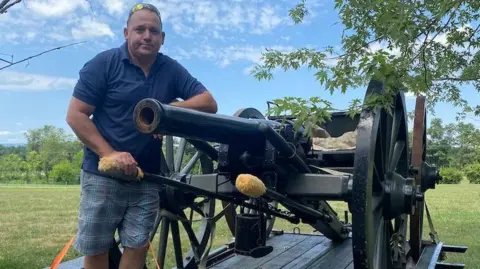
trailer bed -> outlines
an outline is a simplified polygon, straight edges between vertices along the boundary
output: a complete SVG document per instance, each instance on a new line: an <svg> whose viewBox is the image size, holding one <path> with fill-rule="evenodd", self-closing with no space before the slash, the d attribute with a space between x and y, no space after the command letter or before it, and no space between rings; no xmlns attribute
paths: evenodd
<svg viewBox="0 0 480 269"><path fill-rule="evenodd" d="M335 269L353 269L352 242L350 238L338 243L333 242L323 235L316 233L296 233L280 231L272 231L270 237L267 241L267 246L273 246L273 251L269 254L261 258L254 258L240 255L236 255L233 251L234 241L210 252L206 268L213 269L306 269L322 268ZM467 247L445 245L441 242L437 243L433 243L429 241L422 241L424 248L419 261L416 265L410 265L406 268L426 269L441 268L464 268L464 264L443 262L439 260L441 252L451 252L462 253L466 252ZM65 261L56 268L58 269L82 269L83 265L83 256L69 261Z"/></svg>
<svg viewBox="0 0 480 269"><path fill-rule="evenodd" d="M243 269L252 269L256 268L263 269L275 269L279 268L286 269L303 269L318 268L353 269L353 259L351 249L351 240L350 238L340 243L335 243L324 236L316 234L304 234L283 233L275 235L267 241L267 244L274 247L273 251L267 256L257 259L240 255L236 255L232 253L223 259L213 263L207 268L216 269L230 269L234 268Z"/></svg>

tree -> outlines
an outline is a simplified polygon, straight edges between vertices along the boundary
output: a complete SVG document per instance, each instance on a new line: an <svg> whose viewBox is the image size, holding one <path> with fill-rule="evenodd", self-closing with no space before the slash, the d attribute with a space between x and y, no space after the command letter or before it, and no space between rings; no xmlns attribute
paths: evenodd
<svg viewBox="0 0 480 269"><path fill-rule="evenodd" d="M473 124L468 124L460 122L443 125L442 120L437 118L433 118L428 129L428 140L427 144L428 152L427 158L436 160L436 164L440 166L450 166L456 169L461 169L470 164L480 161L480 129L476 128Z"/></svg>
<svg viewBox="0 0 480 269"><path fill-rule="evenodd" d="M450 136L455 128L453 125L447 126L443 126L443 123L441 119L436 118L432 119L431 123L427 131L428 136L427 149L428 154L426 158L436 160L436 166L449 166L452 160L454 148L456 143L454 138L456 137Z"/></svg>
<svg viewBox="0 0 480 269"><path fill-rule="evenodd" d="M53 167L63 161L66 161L70 163L74 162L79 169L78 157L79 152L82 148L81 142L73 135L66 133L64 129L49 125L46 125L41 128L30 130L26 133L28 152L37 152L40 160L41 170L48 176Z"/></svg>
<svg viewBox="0 0 480 269"><path fill-rule="evenodd" d="M74 183L78 184L79 182L80 172L79 168L74 167L71 162L65 160L56 164L53 168L49 174L49 176L54 182L61 183L70 184Z"/></svg>
<svg viewBox="0 0 480 269"><path fill-rule="evenodd" d="M462 108L461 117L470 112L480 116L480 106L473 107L460 95L460 87L471 84L480 93L480 55L478 51L480 43L479 24L478 25L480 1L474 0L463 0L415 1L395 0L375 1L335 0L335 7L345 28L342 35L341 52L335 53L333 45L322 50L302 48L286 53L270 49L263 53L263 63L256 66L251 73L259 80L268 80L273 78L273 71L281 67L286 71L306 67L314 69L316 80L332 93L338 90L345 94L350 88L365 87L371 78L383 80L387 94L368 97L364 104L370 107L379 105L388 108L391 98L399 89L416 94L424 94L429 102L428 108L433 111L434 105L441 100ZM307 99L288 97L273 101L279 106L271 110L268 114L280 114L288 111L301 119L305 123L318 124L328 118L329 113L333 108L325 101L318 97ZM301 23L309 13L303 0L290 10L290 16L296 24ZM356 99L350 103L348 110L352 114L358 112L362 107L360 100ZM384 47L376 51L371 49L373 43Z"/></svg>
<svg viewBox="0 0 480 269"><path fill-rule="evenodd" d="M35 151L30 151L27 156L26 159L27 181L31 181L34 179L38 179L42 174L42 160L40 155Z"/></svg>
<svg viewBox="0 0 480 269"><path fill-rule="evenodd" d="M0 3L0 14L2 14L6 13L8 9L17 4L21 2L21 0L2 0Z"/></svg>
<svg viewBox="0 0 480 269"><path fill-rule="evenodd" d="M4 155L0 157L0 178L2 181L5 180L19 180L24 178L24 173L26 165L25 161L24 161L20 155L13 153L9 153L11 154Z"/></svg>

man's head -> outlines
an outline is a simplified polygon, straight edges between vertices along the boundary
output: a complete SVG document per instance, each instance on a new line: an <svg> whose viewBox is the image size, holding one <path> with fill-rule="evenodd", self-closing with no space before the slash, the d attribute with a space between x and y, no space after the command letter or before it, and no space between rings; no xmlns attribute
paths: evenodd
<svg viewBox="0 0 480 269"><path fill-rule="evenodd" d="M127 26L124 30L124 35L127 42L130 53L137 58L156 57L157 54L164 42L165 34L162 29L162 23L160 14L157 8L149 4L135 4L131 10L127 22Z"/></svg>

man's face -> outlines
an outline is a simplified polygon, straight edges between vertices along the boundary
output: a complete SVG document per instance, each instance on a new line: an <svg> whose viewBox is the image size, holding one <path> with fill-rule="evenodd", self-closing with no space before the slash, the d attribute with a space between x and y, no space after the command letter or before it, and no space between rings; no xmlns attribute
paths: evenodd
<svg viewBox="0 0 480 269"><path fill-rule="evenodd" d="M125 28L124 33L130 51L134 56L142 58L148 56L155 57L164 41L165 34L161 29L159 17L154 13L148 10L141 10L132 14L127 28Z"/></svg>

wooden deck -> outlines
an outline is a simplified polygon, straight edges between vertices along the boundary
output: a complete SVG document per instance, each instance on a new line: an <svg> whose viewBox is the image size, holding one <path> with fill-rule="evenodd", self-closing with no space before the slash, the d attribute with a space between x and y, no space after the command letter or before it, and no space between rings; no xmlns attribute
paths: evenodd
<svg viewBox="0 0 480 269"><path fill-rule="evenodd" d="M351 238L339 244L335 244L324 236L315 234L303 234L281 233L283 234L274 235L267 241L267 245L275 247L269 255L257 259L240 255L236 255L229 251L230 255L222 255L223 257L214 262L209 262L208 269L293 269L308 269L319 268L342 269L353 269L353 261L351 247ZM81 269L83 266L83 257L63 262L57 269Z"/></svg>
<svg viewBox="0 0 480 269"><path fill-rule="evenodd" d="M351 238L339 243L334 243L324 236L317 234L309 234L287 233L280 231L274 231L266 244L273 247L273 251L268 255L258 259L239 255L233 254L233 242L210 252L209 259L206 266L210 269L312 269L316 268L335 269L353 269L352 245ZM443 243L433 244L425 242L426 247L422 253L419 263L413 267L419 269L442 268L464 268L463 264L454 263L456 264L442 262L438 261L440 251L464 253L468 247L444 245ZM57 269L82 269L83 265L83 256L63 263Z"/></svg>
<svg viewBox="0 0 480 269"><path fill-rule="evenodd" d="M351 238L339 244L335 244L331 241L322 235L296 234L285 233L277 235L267 241L267 245L270 245L274 247L273 251L268 255L264 257L256 259L239 255L232 255L217 263L209 266L210 269L272 269L311 269L316 268L353 269L353 260L351 248Z"/></svg>

